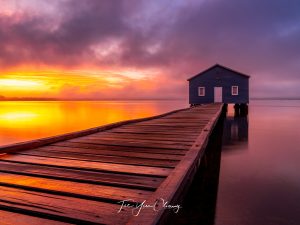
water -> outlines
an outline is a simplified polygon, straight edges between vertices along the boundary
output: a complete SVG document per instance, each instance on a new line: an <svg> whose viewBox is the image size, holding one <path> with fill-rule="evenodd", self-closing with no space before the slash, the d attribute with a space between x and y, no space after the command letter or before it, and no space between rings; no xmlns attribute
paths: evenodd
<svg viewBox="0 0 300 225"><path fill-rule="evenodd" d="M233 107L229 106L228 114L224 121L219 124L209 144L209 149L207 153L208 165L201 167L183 203L183 209L179 215L174 215L170 220L170 224L179 225L187 224L204 225L300 225L300 101L250 101L248 117L234 117Z"/></svg>
<svg viewBox="0 0 300 225"><path fill-rule="evenodd" d="M242 118L234 119L230 111L225 122L218 193L216 208L215 225L261 225L296 225L300 224L300 101L276 101L252 101L249 108L249 114L248 118Z"/></svg>
<svg viewBox="0 0 300 225"><path fill-rule="evenodd" d="M214 149L207 157L211 163L206 167L201 168L195 182L191 188L179 216L175 214L173 224L222 225L300 225L300 101L279 101L251 101L249 108L249 116L242 118L235 118L231 107L224 122L223 141L220 134L223 132L216 133L213 140L210 144L210 148ZM140 102L0 102L0 144L6 144L78 130L127 119L151 116L179 108L187 107L186 101L142 101Z"/></svg>
<svg viewBox="0 0 300 225"><path fill-rule="evenodd" d="M46 137L89 128L111 123L126 120L151 116L177 109L188 107L187 101L23 101L0 101L0 145L5 145L39 138Z"/></svg>

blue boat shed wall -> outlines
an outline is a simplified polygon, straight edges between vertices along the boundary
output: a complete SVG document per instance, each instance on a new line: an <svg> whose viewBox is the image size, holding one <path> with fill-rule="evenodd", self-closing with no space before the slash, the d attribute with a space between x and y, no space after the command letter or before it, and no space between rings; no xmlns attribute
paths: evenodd
<svg viewBox="0 0 300 225"><path fill-rule="evenodd" d="M189 83L189 102L191 105L211 103L215 102L214 93L215 87L222 87L222 102L224 103L245 104L249 103L249 80L250 76L233 70L229 68L217 64L204 71L188 79ZM205 96L199 96L198 91L198 87L205 87ZM232 95L232 86L238 86L238 95Z"/></svg>

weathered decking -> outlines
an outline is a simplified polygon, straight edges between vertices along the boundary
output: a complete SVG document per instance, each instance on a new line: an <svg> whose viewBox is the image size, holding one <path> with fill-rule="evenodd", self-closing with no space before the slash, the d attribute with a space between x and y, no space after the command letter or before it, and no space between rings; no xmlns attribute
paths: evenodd
<svg viewBox="0 0 300 225"><path fill-rule="evenodd" d="M33 225L38 224L114 224L155 224L172 210L162 207L162 199L176 206L181 195L190 182L198 166L209 136L220 114L222 106L221 104L210 104L202 106L181 110L152 118L127 121L75 133L0 148L0 218L1 224ZM137 203L158 204L155 209L151 208L143 208L137 216L133 216L133 208L125 207L119 212L121 200L130 200L133 204Z"/></svg>

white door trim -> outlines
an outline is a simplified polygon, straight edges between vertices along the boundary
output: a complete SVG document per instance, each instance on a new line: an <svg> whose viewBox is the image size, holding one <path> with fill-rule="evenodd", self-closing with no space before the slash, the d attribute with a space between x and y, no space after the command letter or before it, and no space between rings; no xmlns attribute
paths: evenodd
<svg viewBox="0 0 300 225"><path fill-rule="evenodd" d="M222 88L223 87L214 87L214 102L217 103L222 102L223 100L222 91L223 93Z"/></svg>

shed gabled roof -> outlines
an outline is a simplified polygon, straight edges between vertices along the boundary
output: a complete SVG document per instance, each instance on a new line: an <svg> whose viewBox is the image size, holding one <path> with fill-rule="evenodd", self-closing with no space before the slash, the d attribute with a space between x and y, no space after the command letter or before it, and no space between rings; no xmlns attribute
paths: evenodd
<svg viewBox="0 0 300 225"><path fill-rule="evenodd" d="M227 67L217 64L215 64L215 65L199 73L188 79L188 81L189 81L194 78L202 75L208 71L213 69L217 67L219 68L223 68L224 69L232 72L238 75L243 76L247 78L250 78L250 76L237 71L231 69Z"/></svg>

